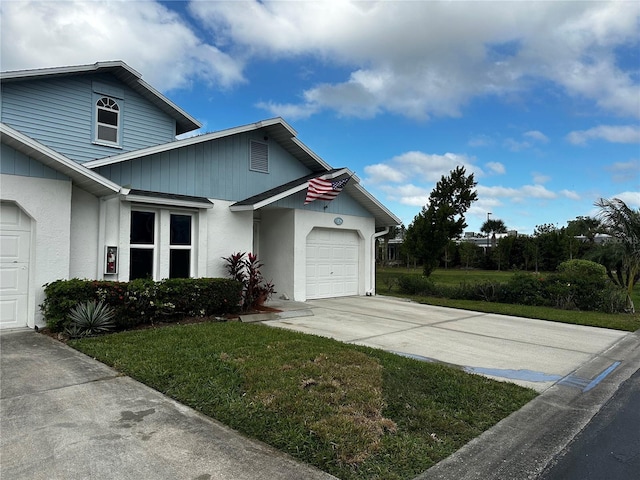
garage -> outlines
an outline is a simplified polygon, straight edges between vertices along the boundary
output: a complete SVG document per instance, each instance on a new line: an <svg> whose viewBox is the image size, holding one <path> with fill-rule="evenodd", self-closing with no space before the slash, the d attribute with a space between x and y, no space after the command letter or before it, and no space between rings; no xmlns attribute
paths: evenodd
<svg viewBox="0 0 640 480"><path fill-rule="evenodd" d="M359 254L361 239L355 231L321 228L314 228L308 236L306 244L306 298L311 299L358 295L359 285Z"/></svg>
<svg viewBox="0 0 640 480"><path fill-rule="evenodd" d="M27 326L28 310L29 256L30 255L31 223L30 219L16 204L8 202L0 202L0 328L13 328Z"/></svg>

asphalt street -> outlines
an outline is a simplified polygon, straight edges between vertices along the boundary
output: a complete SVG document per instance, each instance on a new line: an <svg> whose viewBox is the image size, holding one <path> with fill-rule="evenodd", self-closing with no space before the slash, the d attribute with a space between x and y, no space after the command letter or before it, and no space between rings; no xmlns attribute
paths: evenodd
<svg viewBox="0 0 640 480"><path fill-rule="evenodd" d="M554 463L547 468L538 480L637 480L640 476L640 369L633 376L626 381L578 436L567 447Z"/></svg>

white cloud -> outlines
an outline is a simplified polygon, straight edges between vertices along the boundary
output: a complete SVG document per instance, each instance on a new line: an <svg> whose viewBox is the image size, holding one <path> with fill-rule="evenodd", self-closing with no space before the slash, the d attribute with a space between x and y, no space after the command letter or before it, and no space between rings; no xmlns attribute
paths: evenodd
<svg viewBox="0 0 640 480"><path fill-rule="evenodd" d="M603 140L614 143L640 143L640 126L634 125L615 126L605 125L601 125L587 130L570 132L567 136L567 139L570 143L578 145L584 145L591 140Z"/></svg>
<svg viewBox="0 0 640 480"><path fill-rule="evenodd" d="M506 173L506 169L504 165L502 163L498 162L489 162L485 164L489 171L495 174L504 174Z"/></svg>
<svg viewBox="0 0 640 480"><path fill-rule="evenodd" d="M581 198L579 194L577 192L569 190L564 189L559 192L560 194L561 195L567 198L574 200L580 200Z"/></svg>
<svg viewBox="0 0 640 480"><path fill-rule="evenodd" d="M612 196L612 198L618 198L623 201L624 201L627 206L631 208L640 209L640 191L628 191L624 192L621 192L617 194Z"/></svg>
<svg viewBox="0 0 640 480"><path fill-rule="evenodd" d="M416 186L412 184L408 184L404 185L385 185L380 188L387 196L388 200L397 202L403 205L421 207L426 205L431 191L422 187Z"/></svg>
<svg viewBox="0 0 640 480"><path fill-rule="evenodd" d="M503 143L504 146L511 151L516 152L524 150L529 148L533 145L528 141L518 141L511 138L507 138Z"/></svg>
<svg viewBox="0 0 640 480"><path fill-rule="evenodd" d="M505 198L512 202L519 203L530 198L539 199L555 199L558 195L541 185L525 185L517 188L511 187L478 185L477 188L479 197L486 198Z"/></svg>
<svg viewBox="0 0 640 480"><path fill-rule="evenodd" d="M225 88L244 81L242 60L201 41L191 27L182 20L179 15L156 2L72 2L36 2L10 1L0 3L0 13L2 21L1 48L2 70L11 70L94 63L103 60L122 60L143 74L144 80L163 91L178 88L188 88L195 78Z"/></svg>
<svg viewBox="0 0 640 480"><path fill-rule="evenodd" d="M601 108L619 115L639 116L638 84L633 68L624 69L617 60L617 47L632 44L637 40L640 5L635 2L449 2L264 2L194 2L190 9L214 36L216 45L263 58L291 58L310 55L320 60L350 70L343 80L311 86L303 94L304 102L335 110L341 115L369 117L385 112L423 119L434 115L458 116L467 102L478 96L518 94L527 91L539 80L557 85L569 95L588 99ZM545 141L534 130L530 139Z"/></svg>
<svg viewBox="0 0 640 480"><path fill-rule="evenodd" d="M459 166L465 167L467 175L473 173L477 176L485 174L481 168L474 164L474 159L462 154L446 153L442 155L425 153L418 151L410 151L394 157L384 163L365 167L365 171L369 176L368 181L374 183L387 182L389 181L399 183L407 179L435 184L444 175L448 175L450 171Z"/></svg>
<svg viewBox="0 0 640 480"><path fill-rule="evenodd" d="M548 182L551 178L550 176L535 172L533 174L533 180L535 184L543 184Z"/></svg>
<svg viewBox="0 0 640 480"><path fill-rule="evenodd" d="M523 140L516 140L512 138L508 138L504 140L503 145L508 149L512 151L516 152L532 148L541 143L548 143L549 140L548 137L541 132L536 130L532 130L523 133L522 136L526 138Z"/></svg>
<svg viewBox="0 0 640 480"><path fill-rule="evenodd" d="M366 166L364 170L367 177L367 181L375 184L391 182L392 183L400 183L406 180L406 175L398 169L386 164L376 164L374 165Z"/></svg>
<svg viewBox="0 0 640 480"><path fill-rule="evenodd" d="M605 166L605 169L612 173L612 180L615 182L620 182L635 181L636 183L640 182L640 160L635 159L627 162L616 162L609 166Z"/></svg>
<svg viewBox="0 0 640 480"><path fill-rule="evenodd" d="M624 116L640 116L637 72L618 63L618 48L637 42L640 5L636 2L430 2L286 2L257 0L240 2L197 1L189 3L188 10L198 24L187 24L187 19L155 1L127 2L2 2L2 66L3 70L87 63L120 58L144 73L145 80L163 90L189 87L195 78L226 88L244 81L244 66L255 57L266 61L311 56L321 62L347 71L343 78L331 83L318 83L297 94L302 101L290 105L276 99L267 99L258 105L278 115L286 111L291 118L303 118L328 108L341 115L368 118L387 112L418 119L461 115L465 105L475 97L521 95L523 99L537 81L553 83L571 96L588 99L600 108ZM527 140L544 141L542 133L535 131L525 133Z"/></svg>
<svg viewBox="0 0 640 480"><path fill-rule="evenodd" d="M280 116L289 120L299 120L308 118L318 112L318 106L313 104L281 104L269 101L270 102L258 102L255 106L269 112L272 116L276 117Z"/></svg>
<svg viewBox="0 0 640 480"><path fill-rule="evenodd" d="M549 140L548 137L541 132L536 130L532 130L534 131L528 131L523 134L524 136L532 139L533 140L543 143L548 143Z"/></svg>

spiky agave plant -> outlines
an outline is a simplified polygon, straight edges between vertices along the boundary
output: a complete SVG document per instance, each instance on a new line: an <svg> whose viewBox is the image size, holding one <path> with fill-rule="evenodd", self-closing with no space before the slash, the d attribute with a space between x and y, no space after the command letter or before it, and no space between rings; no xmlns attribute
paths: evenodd
<svg viewBox="0 0 640 480"><path fill-rule="evenodd" d="M65 332L73 338L95 335L109 332L115 327L114 318L115 314L112 307L100 301L93 300L77 304L71 311L69 315L70 323Z"/></svg>

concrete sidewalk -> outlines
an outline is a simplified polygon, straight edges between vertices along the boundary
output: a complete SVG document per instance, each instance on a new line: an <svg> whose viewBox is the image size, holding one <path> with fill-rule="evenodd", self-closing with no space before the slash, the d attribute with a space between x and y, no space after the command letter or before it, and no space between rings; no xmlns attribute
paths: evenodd
<svg viewBox="0 0 640 480"><path fill-rule="evenodd" d="M268 446L244 436L196 412L88 357L44 335L26 329L0 332L0 478L15 480L91 479L122 480L167 479L227 480L300 479L329 480L335 477L298 462Z"/></svg>

